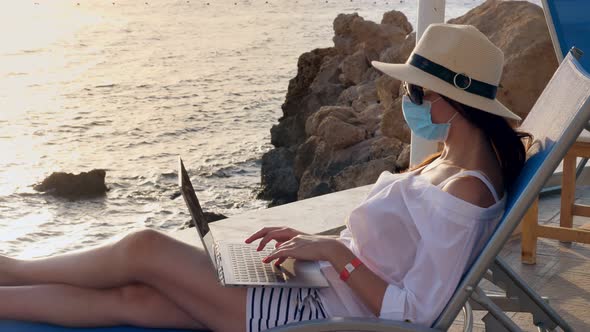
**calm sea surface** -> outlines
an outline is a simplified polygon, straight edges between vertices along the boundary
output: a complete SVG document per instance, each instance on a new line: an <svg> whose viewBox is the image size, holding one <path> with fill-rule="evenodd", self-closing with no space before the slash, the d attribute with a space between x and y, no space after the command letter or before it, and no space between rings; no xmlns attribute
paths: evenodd
<svg viewBox="0 0 590 332"><path fill-rule="evenodd" d="M228 215L265 207L266 202L254 199L260 183L260 156L271 147L269 129L279 119L289 79L295 76L297 59L300 54L318 47L332 46L332 23L337 14L357 12L366 19L380 21L383 12L393 9L401 10L415 23L417 1L349 0L150 0L140 1L70 0L1 0L0 6L0 146L0 253L24 258L45 256L98 244L108 239L142 227L176 230L190 218L181 198L170 199L177 190L177 156L182 155L205 209ZM78 172L106 168L109 191L105 198L73 202L37 193L31 187L54 171ZM446 19L458 16L484 1L480 0L447 0Z"/></svg>

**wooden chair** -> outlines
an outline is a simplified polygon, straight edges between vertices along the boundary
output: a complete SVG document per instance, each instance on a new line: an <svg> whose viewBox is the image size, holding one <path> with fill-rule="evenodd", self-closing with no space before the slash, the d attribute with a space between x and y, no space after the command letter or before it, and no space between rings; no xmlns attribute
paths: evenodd
<svg viewBox="0 0 590 332"><path fill-rule="evenodd" d="M578 157L586 158L590 158L590 139L585 137L579 137L572 147L565 156L563 163L562 190L561 197L560 220L560 226L566 228L573 228L573 216L579 216L590 217L590 205L575 204L575 194L577 173L576 170L576 161ZM575 230L575 233L571 232L574 235L564 238L560 238L561 241L574 242L590 243L590 224L586 224Z"/></svg>
<svg viewBox="0 0 590 332"><path fill-rule="evenodd" d="M590 223L585 224L578 227L574 227L573 222L573 217L577 216L590 217L590 205L576 204L575 199L576 181L578 172L576 164L577 158L590 158L590 138L579 137L569 150L563 160L563 167L561 191L560 220L560 226L538 225L538 198L532 205L523 219L522 226L521 258L523 263L530 264L536 264L536 247L538 238L547 238L569 243L574 242L590 244Z"/></svg>

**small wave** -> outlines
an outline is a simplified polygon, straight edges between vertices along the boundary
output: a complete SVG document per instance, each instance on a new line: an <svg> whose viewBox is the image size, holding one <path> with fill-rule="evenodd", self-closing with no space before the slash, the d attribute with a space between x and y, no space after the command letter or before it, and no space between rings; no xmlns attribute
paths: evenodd
<svg viewBox="0 0 590 332"><path fill-rule="evenodd" d="M154 195L154 191L133 191L129 193L126 196L127 199L132 199L136 201L148 201L150 202L159 200L160 196L161 195Z"/></svg>
<svg viewBox="0 0 590 332"><path fill-rule="evenodd" d="M200 132L207 129L208 128L202 127L192 127L190 128L186 128L174 131L161 133L156 136L160 138L165 137L175 137L180 136L184 134L191 133Z"/></svg>
<svg viewBox="0 0 590 332"><path fill-rule="evenodd" d="M153 99L172 100L188 99L189 98L199 97L199 95L195 93L191 94L181 95L170 95L166 94L161 96L150 96L147 98Z"/></svg>
<svg viewBox="0 0 590 332"><path fill-rule="evenodd" d="M69 134L76 133L81 133L86 132L89 128L85 126L84 126L83 126L63 125L65 126L61 126L54 132L61 133L65 133ZM70 136L71 140L68 141L73 142L76 140L80 138L78 137L74 137ZM53 142L48 142L45 144L49 144Z"/></svg>
<svg viewBox="0 0 590 332"><path fill-rule="evenodd" d="M162 152L158 152L160 153L156 153L149 156L149 158L155 159L159 159L159 160L172 157L177 158L178 154L176 153Z"/></svg>
<svg viewBox="0 0 590 332"><path fill-rule="evenodd" d="M167 56L163 56L162 59L168 59L181 58L185 56L183 55L169 55Z"/></svg>
<svg viewBox="0 0 590 332"><path fill-rule="evenodd" d="M103 121L97 120L93 121L85 125L90 126L107 126L112 124L114 122L111 120L105 120Z"/></svg>
<svg viewBox="0 0 590 332"><path fill-rule="evenodd" d="M104 85L98 85L94 87L96 88L112 88L118 85L114 84L106 84Z"/></svg>
<svg viewBox="0 0 590 332"><path fill-rule="evenodd" d="M238 175L242 175L247 173L249 172L245 169L234 165L230 166L228 166L220 168L214 171L204 172L200 169L198 170L200 171L199 175L204 177L207 178L229 178Z"/></svg>
<svg viewBox="0 0 590 332"><path fill-rule="evenodd" d="M141 146L153 146L155 142L151 141L144 140L140 141L136 141L129 143L120 145L124 148L133 148Z"/></svg>
<svg viewBox="0 0 590 332"><path fill-rule="evenodd" d="M124 180L131 181L142 180L142 181L146 179L146 177L142 175L138 175L134 176L122 176L121 179Z"/></svg>
<svg viewBox="0 0 590 332"><path fill-rule="evenodd" d="M32 243L38 241L34 238L33 238L26 236L22 236L14 240L8 241L10 243L17 245L17 244L22 247L22 243L26 242L27 243ZM42 235L44 234L39 234Z"/></svg>
<svg viewBox="0 0 590 332"><path fill-rule="evenodd" d="M232 176L229 173L224 170L218 170L214 172L209 174L208 175L207 177L227 178Z"/></svg>
<svg viewBox="0 0 590 332"><path fill-rule="evenodd" d="M161 179L176 179L178 177L177 172L165 172L160 174L159 174L158 178Z"/></svg>

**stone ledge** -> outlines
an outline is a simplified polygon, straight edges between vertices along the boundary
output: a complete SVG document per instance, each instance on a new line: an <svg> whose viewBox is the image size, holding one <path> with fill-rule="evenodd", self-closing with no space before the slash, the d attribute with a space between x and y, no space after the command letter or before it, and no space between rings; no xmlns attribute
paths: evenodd
<svg viewBox="0 0 590 332"><path fill-rule="evenodd" d="M363 200L372 186L369 185L311 198L271 208L251 211L211 223L210 227L217 241L241 241L251 234L263 227L274 226L288 226L307 233L322 233L342 226L349 213ZM203 247L194 228L190 228L173 233L175 238L196 246Z"/></svg>

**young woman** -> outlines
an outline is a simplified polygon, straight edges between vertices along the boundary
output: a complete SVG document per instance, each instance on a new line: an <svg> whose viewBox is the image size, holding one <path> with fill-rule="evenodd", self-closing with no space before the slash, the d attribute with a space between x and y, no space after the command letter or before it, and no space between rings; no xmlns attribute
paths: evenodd
<svg viewBox="0 0 590 332"><path fill-rule="evenodd" d="M503 53L473 26L439 24L429 26L406 64L372 63L386 74L405 82L406 92L402 102L404 116L411 130L422 138L443 142L444 149L411 171L399 174L383 173L362 203L352 211L347 220L347 228L337 237L313 236L288 228L264 228L245 240L249 243L260 239L258 249L276 240L275 251L265 259L265 263L280 263L287 257L319 261L331 287L320 289L258 287L254 288L225 288L219 285L213 268L204 252L153 230L143 230L130 234L119 241L86 251L35 260L17 260L0 256L0 318L46 322L69 326L102 326L128 324L149 327L205 328L217 331L258 331L295 321L337 316L375 316L431 325L448 301L462 274L486 241L503 214L507 190L520 172L525 160L525 148L521 139L529 135L514 131L505 119L521 119L497 101L495 97L503 65Z"/></svg>

